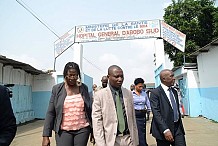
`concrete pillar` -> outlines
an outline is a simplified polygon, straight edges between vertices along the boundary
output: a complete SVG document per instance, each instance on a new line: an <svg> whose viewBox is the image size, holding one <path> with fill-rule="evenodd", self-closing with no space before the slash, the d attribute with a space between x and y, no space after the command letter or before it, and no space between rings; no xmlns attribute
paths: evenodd
<svg viewBox="0 0 218 146"><path fill-rule="evenodd" d="M154 42L155 55L156 59L156 68L155 69L159 68L162 64L165 69L165 63L164 48L163 39L155 39Z"/></svg>
<svg viewBox="0 0 218 146"><path fill-rule="evenodd" d="M83 61L82 63L83 59L83 45L78 43L75 43L73 46L74 53L73 56L73 62L77 63L79 66L81 71L81 75L83 75Z"/></svg>

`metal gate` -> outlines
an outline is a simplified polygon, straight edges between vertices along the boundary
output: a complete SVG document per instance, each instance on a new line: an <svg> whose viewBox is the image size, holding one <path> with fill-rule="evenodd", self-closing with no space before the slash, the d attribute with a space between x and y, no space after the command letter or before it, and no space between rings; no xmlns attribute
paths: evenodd
<svg viewBox="0 0 218 146"><path fill-rule="evenodd" d="M185 113L183 114L188 115L189 115L189 100L187 87L186 78L182 78L178 80L180 91L181 91L182 101L181 101L184 107Z"/></svg>

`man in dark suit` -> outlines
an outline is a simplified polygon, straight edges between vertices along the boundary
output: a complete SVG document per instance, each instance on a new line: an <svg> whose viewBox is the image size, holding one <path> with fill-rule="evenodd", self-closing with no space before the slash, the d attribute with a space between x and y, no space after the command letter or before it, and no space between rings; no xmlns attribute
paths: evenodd
<svg viewBox="0 0 218 146"><path fill-rule="evenodd" d="M15 136L16 132L17 129L15 116L14 116L11 104L8 91L7 88L1 85L0 86L0 146L9 146Z"/></svg>
<svg viewBox="0 0 218 146"><path fill-rule="evenodd" d="M156 138L157 146L186 146L185 138L185 134L181 118L181 115L179 109L179 104L178 95L175 89L170 87L174 86L175 81L174 74L171 70L165 69L160 72L160 75L161 85L156 88L153 90L151 90L150 99L151 106L153 114L153 117L151 125L151 131L152 135Z"/></svg>

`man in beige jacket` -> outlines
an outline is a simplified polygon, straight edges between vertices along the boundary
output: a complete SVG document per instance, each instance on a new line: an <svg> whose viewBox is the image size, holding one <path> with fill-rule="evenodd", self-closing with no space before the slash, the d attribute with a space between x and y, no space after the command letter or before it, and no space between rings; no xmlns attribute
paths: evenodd
<svg viewBox="0 0 218 146"><path fill-rule="evenodd" d="M96 143L96 146L139 146L138 137L138 133L136 124L135 113L133 105L133 99L132 94L128 89L121 87L124 79L123 71L118 65L113 65L108 68L108 75L109 83L108 87L104 88L97 92L94 96L94 101L92 107L92 111L93 131Z"/></svg>

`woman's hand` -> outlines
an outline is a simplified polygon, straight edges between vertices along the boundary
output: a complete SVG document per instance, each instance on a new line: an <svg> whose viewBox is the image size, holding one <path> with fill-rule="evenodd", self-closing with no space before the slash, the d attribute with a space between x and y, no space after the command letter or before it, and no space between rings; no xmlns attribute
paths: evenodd
<svg viewBox="0 0 218 146"><path fill-rule="evenodd" d="M42 144L42 146L50 146L50 141L49 137L43 137Z"/></svg>

